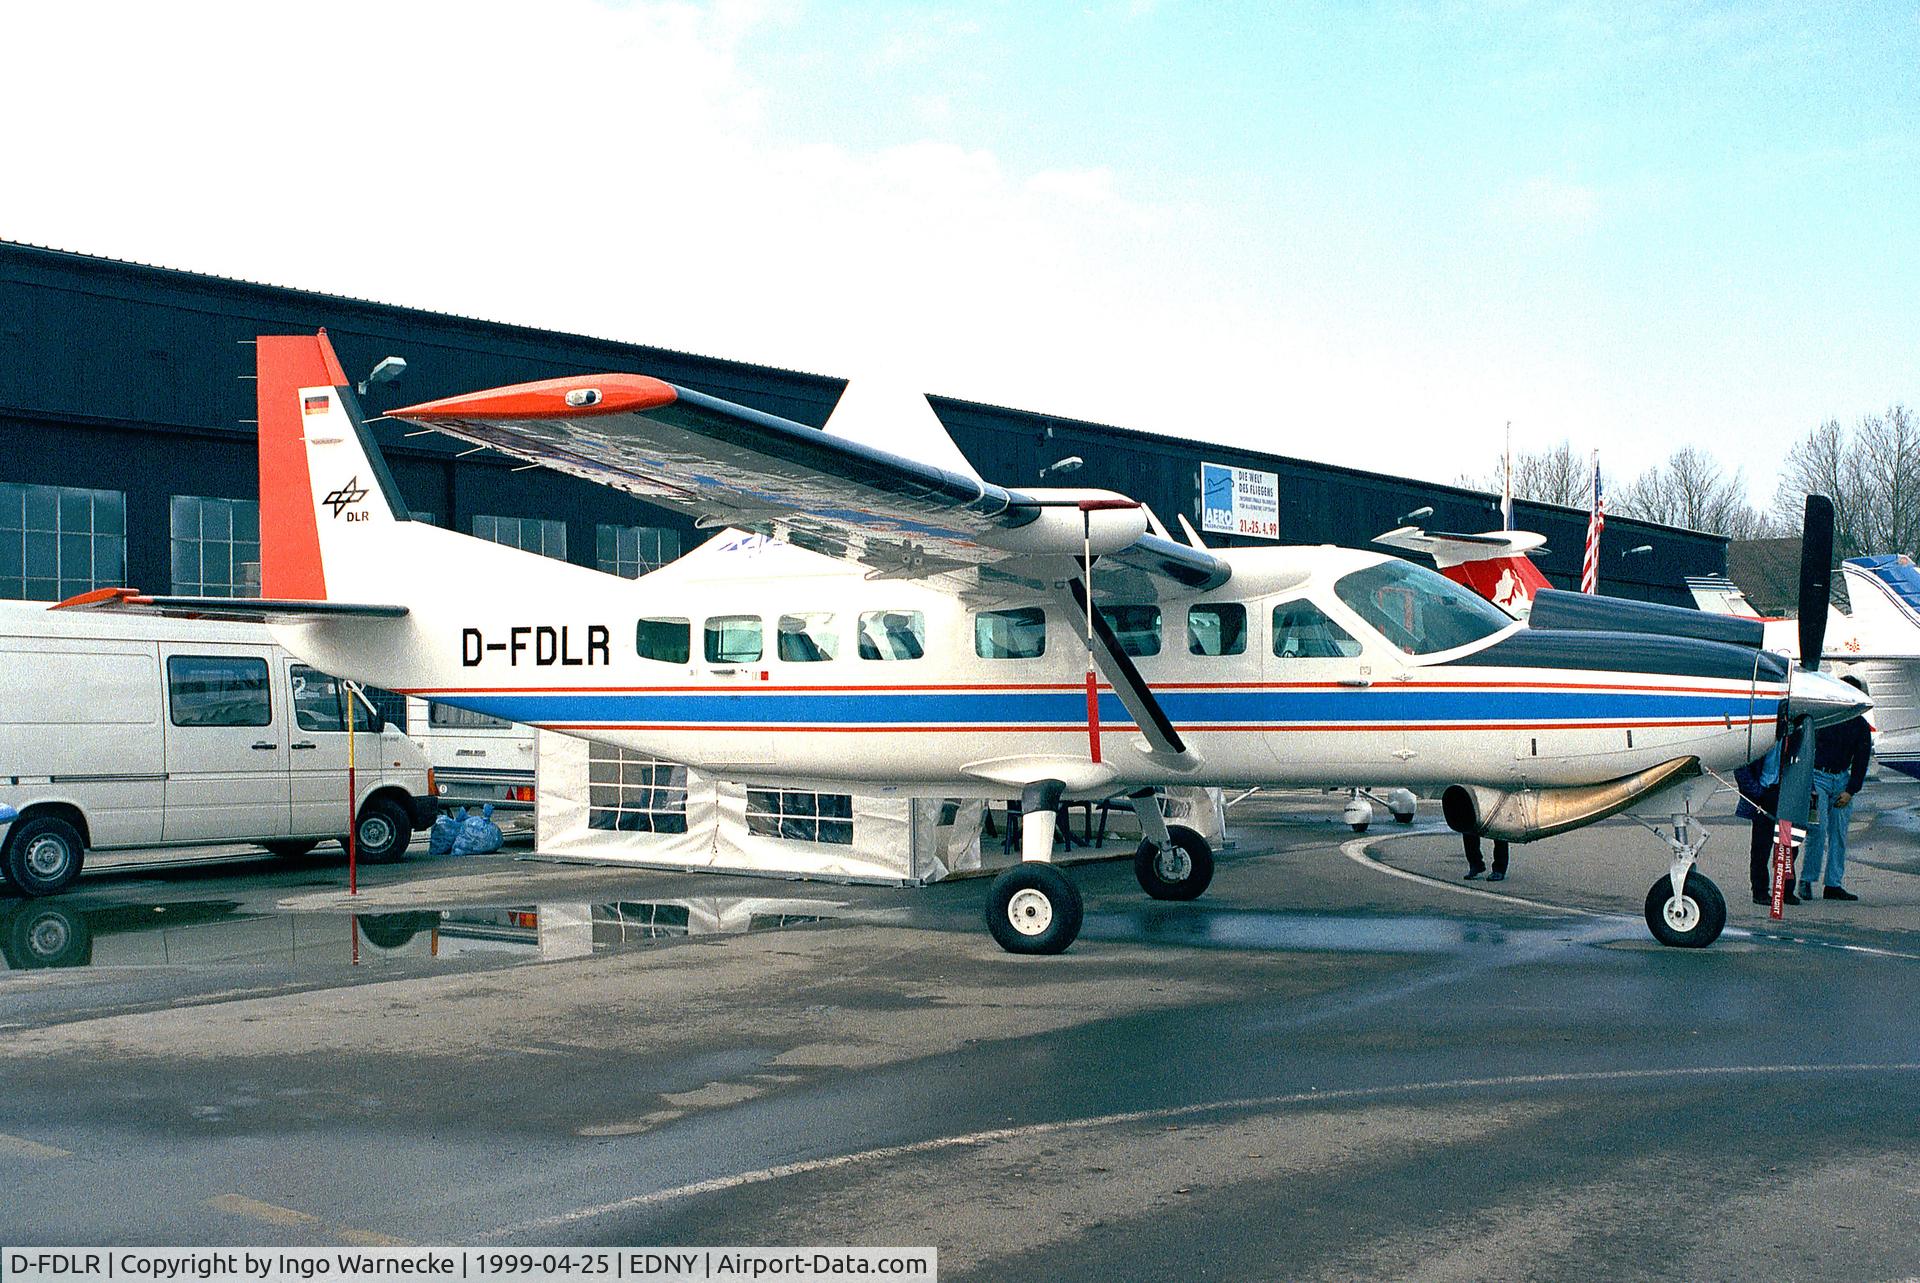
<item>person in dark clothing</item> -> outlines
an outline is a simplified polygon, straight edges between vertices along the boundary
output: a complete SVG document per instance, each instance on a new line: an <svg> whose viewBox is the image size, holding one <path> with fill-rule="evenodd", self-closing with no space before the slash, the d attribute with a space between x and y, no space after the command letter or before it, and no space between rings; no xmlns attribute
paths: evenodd
<svg viewBox="0 0 1920 1283"><path fill-rule="evenodd" d="M1467 831L1462 837L1469 868L1463 880L1475 880L1488 872L1482 856L1479 834ZM1505 879L1509 855L1509 842L1495 838L1493 845L1493 859L1492 872L1487 875L1489 881L1500 881Z"/></svg>
<svg viewBox="0 0 1920 1283"><path fill-rule="evenodd" d="M1823 881L1822 898L1849 902L1859 898L1843 886L1848 831L1852 802L1863 786L1871 755L1871 731L1864 717L1858 717L1820 731L1816 734L1813 778L1818 820L1807 839L1798 888L1800 899L1811 899L1815 881ZM1842 679L1865 692L1864 683L1851 676Z"/></svg>
<svg viewBox="0 0 1920 1283"><path fill-rule="evenodd" d="M1750 845L1750 878L1754 903L1771 907L1771 881L1770 858L1776 840L1781 748L1777 743L1762 759L1736 770L1735 779L1742 797L1735 815L1751 820ZM1795 904L1801 902L1790 885L1784 895L1784 903Z"/></svg>

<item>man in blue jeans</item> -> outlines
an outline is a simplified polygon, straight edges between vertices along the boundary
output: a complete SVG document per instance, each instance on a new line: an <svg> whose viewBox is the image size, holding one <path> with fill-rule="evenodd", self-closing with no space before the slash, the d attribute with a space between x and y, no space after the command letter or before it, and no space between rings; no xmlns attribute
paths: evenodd
<svg viewBox="0 0 1920 1283"><path fill-rule="evenodd" d="M1803 901L1812 898L1814 881L1823 880L1822 897L1829 900L1854 901L1859 897L1843 887L1846 848L1852 801L1864 784L1871 753L1870 729L1864 717L1857 717L1817 732L1813 777L1814 792L1818 807L1817 824L1807 837L1797 893ZM1866 687L1859 679L1849 676L1842 679L1866 693Z"/></svg>

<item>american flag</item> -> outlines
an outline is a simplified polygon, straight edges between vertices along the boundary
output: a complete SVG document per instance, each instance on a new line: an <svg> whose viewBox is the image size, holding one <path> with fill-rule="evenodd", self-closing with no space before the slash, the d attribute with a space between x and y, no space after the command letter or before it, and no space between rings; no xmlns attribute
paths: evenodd
<svg viewBox="0 0 1920 1283"><path fill-rule="evenodd" d="M1592 491L1590 517L1585 544L1580 591L1594 595L1597 591L1600 538L1604 525L1605 503L1597 450L1592 455Z"/></svg>

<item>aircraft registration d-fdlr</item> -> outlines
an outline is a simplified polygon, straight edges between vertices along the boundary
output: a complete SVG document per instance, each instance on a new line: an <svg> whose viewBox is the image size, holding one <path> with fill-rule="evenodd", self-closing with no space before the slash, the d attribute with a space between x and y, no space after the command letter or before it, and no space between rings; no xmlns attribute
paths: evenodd
<svg viewBox="0 0 1920 1283"><path fill-rule="evenodd" d="M1521 842L1558 834L1635 806L1709 768L1723 772L1760 756L1787 730L1841 721L1867 706L1854 689L1761 650L1758 625L1667 608L1542 591L1527 626L1434 571L1383 554L1323 546L1212 550L1167 539L1137 501L1100 489L1005 489L643 376L614 374L530 383L415 405L393 416L737 530L657 571L631 581L411 520L324 334L258 339L262 600L167 598L108 588L66 604L266 619L289 650L328 672L648 754L754 785L1022 800L1022 861L995 879L987 915L993 938L1014 953L1058 953L1078 935L1082 899L1050 861L1058 801L1132 794L1145 836L1134 868L1152 897L1194 899L1212 879L1212 854L1196 833L1165 825L1150 791L1157 785L1397 785L1444 790L1443 810L1454 827ZM1667 944L1705 946L1724 926L1725 900L1693 864L1704 834L1682 801L1667 869L1648 895L1649 926Z"/></svg>

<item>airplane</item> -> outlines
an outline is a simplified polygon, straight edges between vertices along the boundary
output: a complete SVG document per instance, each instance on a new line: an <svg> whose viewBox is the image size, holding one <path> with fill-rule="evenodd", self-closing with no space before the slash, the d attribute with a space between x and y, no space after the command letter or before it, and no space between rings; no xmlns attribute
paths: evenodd
<svg viewBox="0 0 1920 1283"><path fill-rule="evenodd" d="M1920 569L1904 554L1881 554L1847 559L1841 565L1852 613L1827 606L1828 623L1822 657L1840 673L1863 680L1874 701L1874 755L1884 767L1920 779ZM1764 625L1764 645L1794 658L1799 654L1795 620L1763 618L1737 586L1724 576L1689 577L1687 584L1700 610L1758 620Z"/></svg>
<svg viewBox="0 0 1920 1283"><path fill-rule="evenodd" d="M1694 863L1704 840L1682 783L1759 758L1782 735L1803 737L1868 705L1853 688L1761 650L1759 626L1685 610L1538 593L1529 627L1434 571L1382 553L1329 547L1193 548L1152 533L1142 504L1115 491L1081 488L1006 489L638 374L550 379L412 405L391 417L544 467L611 486L731 532L706 559L627 580L412 520L324 332L257 339L262 595L258 600L150 596L126 587L95 590L60 605L266 620L290 651L328 672L772 787L1021 800L1022 860L994 879L985 916L993 939L1013 954L1058 954L1079 934L1081 894L1051 863L1057 803L1129 794L1143 831L1135 875L1150 897L1193 900L1213 878L1212 852L1198 835L1163 822L1152 788L1197 780L1228 787L1391 784L1439 790L1452 827L1525 843L1676 796L1670 865L1646 898L1649 930L1670 946L1705 947L1725 925L1725 899Z"/></svg>

